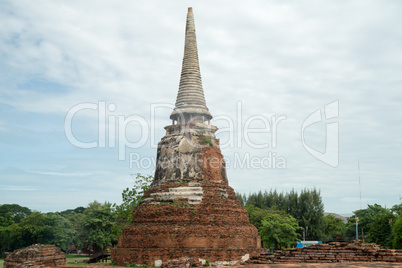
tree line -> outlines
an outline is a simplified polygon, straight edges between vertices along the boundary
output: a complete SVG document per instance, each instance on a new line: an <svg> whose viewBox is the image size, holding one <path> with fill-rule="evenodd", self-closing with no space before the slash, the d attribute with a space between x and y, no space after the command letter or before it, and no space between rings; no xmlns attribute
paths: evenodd
<svg viewBox="0 0 402 268"><path fill-rule="evenodd" d="M317 240L325 242L342 240L349 241L355 240L356 234L355 228L356 224L355 216L358 217L358 239L365 242L374 243L392 248L402 248L402 204L396 205L390 209L384 208L376 204L370 205L365 209L355 211L353 216L349 218L347 223L331 214L324 216L324 208L320 192L315 189L305 189L299 192L292 190L287 193L279 193L275 190L246 194L236 194L238 199L248 212L251 223L257 227L265 248L280 249L295 246L297 240ZM132 188L126 188L122 193L122 204L92 202L85 207L79 207L59 212L41 213L16 204L6 204L0 205L0 254L37 243L48 244L54 244L63 251L80 250L84 252L93 252L102 251L105 247L116 245L123 227L131 223L132 211L140 203L143 193L149 188L153 176L144 176L137 174Z"/></svg>
<svg viewBox="0 0 402 268"><path fill-rule="evenodd" d="M44 244L53 244L65 252L80 250L84 252L97 252L102 250L108 246L113 246L117 244L118 238L121 234L123 227L130 224L133 209L138 205L145 190L147 190L152 180L152 176L144 176L137 174L133 187L123 190L122 195L123 202L119 205L108 203L110 202L100 203L96 201L92 202L85 207L79 207L59 212L41 213L16 204L6 204L0 205L0 256L6 252L10 252L16 249L39 243Z"/></svg>
<svg viewBox="0 0 402 268"><path fill-rule="evenodd" d="M340 218L332 214L324 215L324 207L321 196L320 191L313 189L304 189L299 193L293 190L287 193L279 193L275 190L246 194L237 194L238 198L249 214L250 222L257 227L262 240L263 246L267 248L279 249L295 246L297 240L308 240L328 242L333 241L356 241L356 216L357 218L358 231L357 238L360 242L374 243L391 248L402 249L402 204L396 205L389 209L382 207L378 204L368 205L366 209L362 209L355 211L353 216L348 218L346 223Z"/></svg>

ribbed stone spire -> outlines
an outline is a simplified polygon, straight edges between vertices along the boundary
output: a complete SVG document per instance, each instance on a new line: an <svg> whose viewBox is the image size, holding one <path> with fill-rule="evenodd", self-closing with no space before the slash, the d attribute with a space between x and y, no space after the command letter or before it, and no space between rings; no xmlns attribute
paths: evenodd
<svg viewBox="0 0 402 268"><path fill-rule="evenodd" d="M181 116L185 116L186 118L197 117L203 117L208 120L212 118L212 117L206 105L202 84L198 58L197 46L193 11L191 7L188 10L186 26L185 41L184 54L179 89L174 110L170 116L171 120L178 120Z"/></svg>

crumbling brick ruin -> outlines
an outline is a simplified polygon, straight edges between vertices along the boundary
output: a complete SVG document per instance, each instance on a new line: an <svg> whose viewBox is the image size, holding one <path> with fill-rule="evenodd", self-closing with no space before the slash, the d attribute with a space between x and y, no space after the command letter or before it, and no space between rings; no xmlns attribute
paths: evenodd
<svg viewBox="0 0 402 268"><path fill-rule="evenodd" d="M64 253L53 245L48 245L36 244L28 247L16 250L7 256L4 262L4 268L29 267L55 267L64 266L66 263L66 258Z"/></svg>
<svg viewBox="0 0 402 268"><path fill-rule="evenodd" d="M260 264L283 263L326 263L349 262L402 262L402 250L397 250L385 248L374 244L369 244L338 242L334 242L327 244L313 245L308 247L287 249L276 251L273 253L264 253L257 257L254 257L247 261L247 264Z"/></svg>
<svg viewBox="0 0 402 268"><path fill-rule="evenodd" d="M192 10L190 7L187 16L185 46L180 83L175 108L171 115L172 125L165 127L167 133L158 144L157 163L154 180L150 190L146 192L142 202L133 212L133 224L124 229L117 248L112 249L112 261L117 264L135 263L152 265L156 261L166 263L170 260L186 258L207 260L212 263L232 264L247 260L249 256L257 256L261 251L261 242L256 228L250 224L247 212L236 198L234 190L228 185L225 163L219 147L219 141L215 136L218 127L210 125L211 115L206 105L202 86L199 66L194 21Z"/></svg>

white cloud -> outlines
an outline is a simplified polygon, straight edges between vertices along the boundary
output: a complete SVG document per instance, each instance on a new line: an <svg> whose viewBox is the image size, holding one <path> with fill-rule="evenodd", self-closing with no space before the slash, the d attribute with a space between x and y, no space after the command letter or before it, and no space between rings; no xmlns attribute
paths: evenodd
<svg viewBox="0 0 402 268"><path fill-rule="evenodd" d="M64 135L64 117L72 106L83 102L115 104L117 108L112 116L137 114L149 120L151 103L174 103L178 87L183 49L185 21L187 6L194 6L201 71L207 104L213 115L225 115L236 118L238 100L242 101L243 122L253 115L286 115L287 119L280 124L278 130L278 147L268 149L287 159L287 170L228 170L230 182L236 190L246 192L274 188L285 190L312 187L320 188L327 208L334 212L349 212L359 208L355 182L357 159L368 169L361 180L368 183L364 191L371 199L364 202L397 202L402 190L397 181L401 174L397 159L402 158L400 117L398 111L402 101L401 85L402 57L400 50L402 43L399 32L401 3L397 1L306 1L291 3L261 0L252 2L236 1L211 2L179 1L172 3L160 1L88 1L49 2L4 1L0 6L0 61L0 112L4 112L0 122L2 141L14 140L14 156L3 163L19 166L17 159L23 158L28 162L52 151L33 144L47 144L49 139L44 133L57 133L50 146L60 148L60 162L70 163L76 156L97 158L91 169L85 169L85 163L73 162L77 165L64 174L64 169L48 171L46 163L39 163L35 170L44 173L39 175L71 176L95 173L93 169L118 171L116 176L133 173L127 168L128 164L117 161L117 154L100 150L84 152L67 144ZM334 170L315 159L304 150L300 138L301 124L312 112L335 100L339 100L340 166ZM97 112L80 114L74 129L83 138L94 139L97 125ZM243 146L223 149L223 154L230 158L236 153L263 157L268 151ZM158 140L163 134L163 126L169 124L169 113L162 109L157 111L155 132ZM312 146L320 147L326 130L323 123L309 132ZM126 132L133 138L137 137L138 129L130 129ZM157 153L145 147L140 150L145 155ZM258 136L258 142L264 142L264 136ZM217 121L218 127L224 127L222 122Z"/></svg>

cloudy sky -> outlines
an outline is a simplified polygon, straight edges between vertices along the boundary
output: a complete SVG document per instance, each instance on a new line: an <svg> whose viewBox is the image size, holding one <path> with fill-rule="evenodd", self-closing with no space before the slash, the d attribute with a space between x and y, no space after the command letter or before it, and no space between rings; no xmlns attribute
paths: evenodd
<svg viewBox="0 0 402 268"><path fill-rule="evenodd" d="M184 43L184 35L187 7L192 6L194 10L201 72L207 104L214 118L212 123L220 128L217 137L221 139L222 151L227 160L230 185L238 192L245 193L274 189L284 191L314 188L320 189L326 211L345 214L374 203L389 207L397 203L402 195L401 170L402 148L402 123L401 119L402 87L402 2L397 0L309 1L144 1L3 1L0 6L0 204L15 203L43 212L56 211L83 206L94 200L121 203L121 191L133 184L133 173L153 174L157 143L164 135L163 127L170 124L169 116L177 94ZM358 162L360 166L361 188L359 182Z"/></svg>

